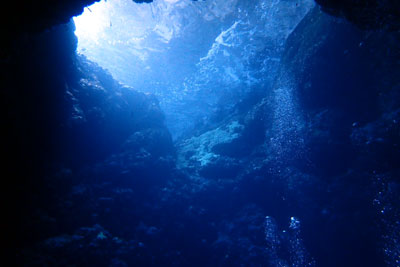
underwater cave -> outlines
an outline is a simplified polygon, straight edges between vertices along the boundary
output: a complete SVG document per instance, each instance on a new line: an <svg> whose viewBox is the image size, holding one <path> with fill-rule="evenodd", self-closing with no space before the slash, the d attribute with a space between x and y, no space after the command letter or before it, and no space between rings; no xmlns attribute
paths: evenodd
<svg viewBox="0 0 400 267"><path fill-rule="evenodd" d="M2 16L1 67L1 103L4 125L2 132L2 190L4 242L7 248L3 263L12 262L12 266L328 266L400 266L400 3L396 0L254 0L121 0L27 1L12 2L4 11L14 16Z"/></svg>

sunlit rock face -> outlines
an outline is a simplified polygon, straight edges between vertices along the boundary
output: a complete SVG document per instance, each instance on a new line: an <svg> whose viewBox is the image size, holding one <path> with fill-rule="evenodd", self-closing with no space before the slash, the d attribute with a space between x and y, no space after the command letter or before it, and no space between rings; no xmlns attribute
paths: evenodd
<svg viewBox="0 0 400 267"><path fill-rule="evenodd" d="M160 100L160 104L166 114L168 126L175 138L210 120L219 120L223 114L229 113L238 100L250 92L264 94L272 83L286 38L305 14L313 5L313 1L304 1L300 4L296 1L257 1L249 5L247 1L191 1L187 0L173 1L155 1L148 5L139 5L127 0L100 2L86 9L83 15L74 19L77 26L76 33L79 39L78 51L110 71L114 78L141 91L155 93Z"/></svg>

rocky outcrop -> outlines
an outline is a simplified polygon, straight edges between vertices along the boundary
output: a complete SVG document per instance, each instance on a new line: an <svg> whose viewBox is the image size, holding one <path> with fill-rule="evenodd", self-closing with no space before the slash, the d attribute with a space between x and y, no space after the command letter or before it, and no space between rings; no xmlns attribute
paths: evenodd
<svg viewBox="0 0 400 267"><path fill-rule="evenodd" d="M60 207L65 207L65 202L72 189L80 180L79 170L86 166L105 161L103 166L117 166L118 174L126 175L124 168L129 168L131 176L151 177L148 171L157 170L161 172L174 167L174 151L170 135L164 124L164 116L155 97L138 92L117 82L104 70L75 52L77 41L73 32L74 28L72 23L56 27L40 34L29 34L21 38L6 61L2 61L2 94L1 105L4 122L7 127L2 133L2 147L7 158L2 164L3 172L9 174L2 196L13 204L5 209L11 221L5 221L6 225L14 225L18 231L10 233L10 240L18 243L18 247L57 233L64 219L68 221L64 212L60 211ZM113 178L114 172L109 170L108 180Z"/></svg>

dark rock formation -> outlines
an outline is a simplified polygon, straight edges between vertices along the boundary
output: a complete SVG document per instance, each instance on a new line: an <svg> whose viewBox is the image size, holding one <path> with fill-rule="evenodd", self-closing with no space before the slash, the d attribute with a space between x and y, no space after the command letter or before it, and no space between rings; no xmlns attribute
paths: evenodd
<svg viewBox="0 0 400 267"><path fill-rule="evenodd" d="M26 1L10 2L7 6L7 11L10 16L4 16L5 24L7 26L9 33L18 32L41 31L57 24L67 23L72 16L76 16L83 12L83 8L97 1L94 0L84 0L62 1L57 2L46 0L39 1Z"/></svg>
<svg viewBox="0 0 400 267"><path fill-rule="evenodd" d="M1 17L1 27L3 40L9 41L11 41L17 36L22 33L39 32L60 24L65 24L74 16L80 15L85 7L99 1L100 0L81 0L61 1L41 0L39 1L12 1L7 3L7 8L3 10L8 14ZM149 3L153 0L131 0L138 3ZM2 45L5 45L3 41Z"/></svg>
<svg viewBox="0 0 400 267"><path fill-rule="evenodd" d="M361 1L357 0L316 0L317 3L321 5L323 11L335 16L342 16L364 29L378 29L383 28L391 30L396 30L400 29L400 3L396 0L387 0L383 1L379 0L365 0Z"/></svg>

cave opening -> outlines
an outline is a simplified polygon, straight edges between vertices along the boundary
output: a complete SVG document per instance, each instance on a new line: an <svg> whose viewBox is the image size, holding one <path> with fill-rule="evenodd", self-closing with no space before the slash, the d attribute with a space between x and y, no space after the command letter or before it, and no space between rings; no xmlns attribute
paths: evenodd
<svg viewBox="0 0 400 267"><path fill-rule="evenodd" d="M109 71L116 80L138 91L154 94L158 98L160 105L166 116L166 122L175 140L195 128L219 120L228 114L240 104L245 107L246 100L250 103L253 96L259 98L269 91L275 77L286 38L313 5L313 1L305 1L300 5L295 1L281 1L277 2L260 0L251 5L244 1L233 0L225 1L159 0L150 3L138 3L128 0L104 0L85 8L83 14L73 18L76 28L75 33L78 38L78 53Z"/></svg>

